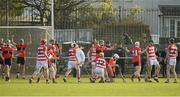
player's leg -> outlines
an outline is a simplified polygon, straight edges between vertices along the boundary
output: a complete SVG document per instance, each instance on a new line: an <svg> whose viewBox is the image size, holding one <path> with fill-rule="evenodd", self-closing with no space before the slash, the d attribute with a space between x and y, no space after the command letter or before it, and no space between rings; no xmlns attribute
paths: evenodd
<svg viewBox="0 0 180 97"><path fill-rule="evenodd" d="M11 58L7 58L9 59L5 59L5 80L8 81L9 81L10 77L10 73L11 65Z"/></svg>
<svg viewBox="0 0 180 97"><path fill-rule="evenodd" d="M5 81L8 81L9 79L9 65L5 64Z"/></svg>
<svg viewBox="0 0 180 97"><path fill-rule="evenodd" d="M40 72L37 74L37 79L36 83L39 83L42 76L44 72L44 68L41 68Z"/></svg>
<svg viewBox="0 0 180 97"><path fill-rule="evenodd" d="M175 68L176 70L176 65L172 65L172 66L171 70L174 76L174 83L177 83L177 74Z"/></svg>
<svg viewBox="0 0 180 97"><path fill-rule="evenodd" d="M131 77L131 81L134 82L134 78L137 77L138 71L138 66L140 65L139 62L134 62L133 65L134 63L134 68L135 70L132 76Z"/></svg>
<svg viewBox="0 0 180 97"><path fill-rule="evenodd" d="M155 67L155 73L154 80L157 82L159 82L158 77L159 77L160 65L158 61L157 60L153 60L153 64Z"/></svg>
<svg viewBox="0 0 180 97"><path fill-rule="evenodd" d="M148 60L147 69L147 75L145 79L145 82L153 82L151 81L151 77L152 65L152 60Z"/></svg>
<svg viewBox="0 0 180 97"><path fill-rule="evenodd" d="M50 78L51 78L53 83L56 83L55 78L56 73L54 72L56 72L54 66L53 67L54 63L52 63L49 68L49 70Z"/></svg>
<svg viewBox="0 0 180 97"><path fill-rule="evenodd" d="M2 74L2 64L0 64L1 76Z"/></svg>
<svg viewBox="0 0 180 97"><path fill-rule="evenodd" d="M46 80L46 84L47 84L50 82L48 81L49 77L49 72L48 65L47 61L45 61L43 62L44 66L43 64L44 72L43 74Z"/></svg>
<svg viewBox="0 0 180 97"><path fill-rule="evenodd" d="M38 73L39 75L41 70L43 66L44 65L40 62L42 61L37 61L36 64L36 69L35 70L31 76L30 80L29 78L29 83L31 84L33 79L36 77L37 77Z"/></svg>
<svg viewBox="0 0 180 97"><path fill-rule="evenodd" d="M78 79L78 82L80 82L80 75L81 73L80 66L81 65L77 64L75 66L77 79Z"/></svg>
<svg viewBox="0 0 180 97"><path fill-rule="evenodd" d="M25 64L21 64L20 66L21 70L22 79L25 79Z"/></svg>
<svg viewBox="0 0 180 97"><path fill-rule="evenodd" d="M99 82L100 83L105 83L105 69L103 68L99 68L98 73L100 78L101 78Z"/></svg>
<svg viewBox="0 0 180 97"><path fill-rule="evenodd" d="M9 68L7 64L5 64L4 71L5 69L4 73L5 71L5 81L8 81L9 79L9 73L8 75L9 71L8 73Z"/></svg>
<svg viewBox="0 0 180 97"><path fill-rule="evenodd" d="M74 67L73 62L70 61L69 60L67 65L68 67L63 79L64 82L67 82L67 78L70 73L71 73L71 69Z"/></svg>
<svg viewBox="0 0 180 97"><path fill-rule="evenodd" d="M57 75L57 64L55 63L53 64L55 77L56 78L60 77Z"/></svg>
<svg viewBox="0 0 180 97"><path fill-rule="evenodd" d="M167 81L166 79L165 83L169 83L170 77L171 65L167 64Z"/></svg>
<svg viewBox="0 0 180 97"><path fill-rule="evenodd" d="M16 67L17 69L17 73L16 78L18 79L20 75L20 64L21 66L20 61L21 61L19 56L18 58L17 56L17 63Z"/></svg>
<svg viewBox="0 0 180 97"><path fill-rule="evenodd" d="M1 70L2 79L4 79L5 75L5 71L4 73L5 69L4 71L5 67L4 62L3 62L0 64Z"/></svg>
<svg viewBox="0 0 180 97"><path fill-rule="evenodd" d="M113 77L113 72L112 67L108 65L106 69L107 69L108 76L110 80L107 82L114 82Z"/></svg>
<svg viewBox="0 0 180 97"><path fill-rule="evenodd" d="M123 82L126 82L121 70L121 66L120 68L119 64L116 64L116 67L121 78L122 78Z"/></svg>
<svg viewBox="0 0 180 97"><path fill-rule="evenodd" d="M140 76L141 66L139 65L137 66L135 66L135 73L134 74L136 78L137 76L139 83L141 81Z"/></svg>
<svg viewBox="0 0 180 97"><path fill-rule="evenodd" d="M91 76L94 76L95 74L96 63L95 62L91 62Z"/></svg>
<svg viewBox="0 0 180 97"><path fill-rule="evenodd" d="M20 69L22 77L22 79L25 79L25 58L22 58L21 60Z"/></svg>
<svg viewBox="0 0 180 97"><path fill-rule="evenodd" d="M108 74L107 68L105 68L104 71L105 81L109 82L108 81L110 80Z"/></svg>
<svg viewBox="0 0 180 97"><path fill-rule="evenodd" d="M134 82L134 80L136 69L137 63L136 62L132 63L134 64L135 71L131 77L131 81Z"/></svg>

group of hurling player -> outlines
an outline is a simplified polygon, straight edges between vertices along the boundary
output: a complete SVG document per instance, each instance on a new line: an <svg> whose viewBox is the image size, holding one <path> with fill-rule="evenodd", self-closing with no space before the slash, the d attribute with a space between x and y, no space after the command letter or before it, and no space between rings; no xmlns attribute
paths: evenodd
<svg viewBox="0 0 180 97"><path fill-rule="evenodd" d="M105 51L108 50L113 50L117 47L115 45L107 47L105 44L104 40L94 40L91 45L86 55L83 50L85 48L74 42L70 43L70 47L68 51L68 55L67 68L63 78L62 78L64 82L68 82L71 78L68 79L68 75L71 73L72 69L76 69L76 73L77 81L81 82L81 68L85 63L86 58L90 66L91 74L89 77L90 82L94 84L97 80L101 83L108 83L115 82L115 73L118 71L123 82L126 82L126 79L124 75L121 71L121 67L117 64L117 60L124 58L117 53L113 53L111 56L107 57ZM36 79L37 84L43 76L47 84L51 81L53 83L57 83L56 79L57 79L57 65L56 61L59 57L59 52L62 48L53 39L48 42L45 39L41 39L37 48L37 52L35 69L32 75L28 78L30 84ZM1 37L0 44L0 66L2 77L5 81L10 81L10 75L12 60L15 56L16 60L16 67L17 73L16 78L20 78L25 79L25 67L27 54L26 50L31 43L32 43L31 39L31 35L29 35L29 43L24 43L24 39L20 39L18 43L14 42L13 37L11 41L8 39L4 41ZM140 82L142 78L140 71L142 66L141 62L142 54L146 54L147 66L146 73L144 77L145 82L152 82L151 78L153 78L155 82L159 82L158 78L160 71L160 65L158 60L158 56L156 54L157 49L154 44L152 40L149 40L146 48L142 50L141 46L139 41L134 42L132 47L130 48L123 46L124 52L131 56L132 62L134 68L134 72L130 78L133 83L135 78ZM176 59L178 55L178 49L175 42L175 38L170 38L168 42L169 46L165 48L166 56L164 60L163 60L167 67L166 69L167 75L167 79L164 83L170 83L170 73L172 72L174 76L174 83L177 83L177 75L175 70L177 61ZM153 67L155 67L154 71L154 75L152 77L152 73Z"/></svg>

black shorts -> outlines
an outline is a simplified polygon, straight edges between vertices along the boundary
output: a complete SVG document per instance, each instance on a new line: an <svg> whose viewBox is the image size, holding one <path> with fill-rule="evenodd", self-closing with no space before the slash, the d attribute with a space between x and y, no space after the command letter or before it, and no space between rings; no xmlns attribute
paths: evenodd
<svg viewBox="0 0 180 97"><path fill-rule="evenodd" d="M118 59L116 63L119 65L125 65L125 60L123 59Z"/></svg>
<svg viewBox="0 0 180 97"><path fill-rule="evenodd" d="M0 65L3 65L4 64L3 60L0 60Z"/></svg>
<svg viewBox="0 0 180 97"><path fill-rule="evenodd" d="M24 65L25 63L25 58L23 57L17 57L17 64Z"/></svg>
<svg viewBox="0 0 180 97"><path fill-rule="evenodd" d="M56 63L56 60L55 59L51 59L52 64L53 63Z"/></svg>
<svg viewBox="0 0 180 97"><path fill-rule="evenodd" d="M8 65L11 66L12 62L12 58L5 58L4 61L4 65Z"/></svg>
<svg viewBox="0 0 180 97"><path fill-rule="evenodd" d="M141 64L138 62L133 62L134 67L135 66L139 66Z"/></svg>

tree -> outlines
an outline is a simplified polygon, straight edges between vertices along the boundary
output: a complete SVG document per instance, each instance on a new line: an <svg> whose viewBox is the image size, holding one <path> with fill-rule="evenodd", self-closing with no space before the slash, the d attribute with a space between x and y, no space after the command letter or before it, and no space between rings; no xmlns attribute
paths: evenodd
<svg viewBox="0 0 180 97"><path fill-rule="evenodd" d="M117 20L116 21L117 17L116 19L117 13L116 15L117 10L114 8L112 2L114 1L110 0L104 0L104 3L103 1L101 5L98 9L97 16L98 16L100 20L104 23L108 23L107 24L111 23L111 24L116 22Z"/></svg>
<svg viewBox="0 0 180 97"><path fill-rule="evenodd" d="M40 18L40 24L43 25L50 25L51 21L51 0L21 0L21 2L24 6L25 7L30 7L34 8L33 12L33 16L34 14L35 16ZM44 23L47 22L47 24Z"/></svg>
<svg viewBox="0 0 180 97"><path fill-rule="evenodd" d="M0 21L0 25L9 25L9 23L10 19L14 17L19 16L23 13L23 8L21 3L16 0L0 0L0 17L1 17Z"/></svg>
<svg viewBox="0 0 180 97"><path fill-rule="evenodd" d="M122 21L124 23L129 23L127 24L134 23L139 23L141 22L137 20L136 16L140 14L141 12L142 14L142 10L143 10L140 6L136 5L133 7L129 10L128 9L129 13L127 17L126 15L125 19L124 17Z"/></svg>
<svg viewBox="0 0 180 97"><path fill-rule="evenodd" d="M106 23L110 22L115 21L115 14L116 14L114 9L112 5L112 0L106 0L102 1L96 0L61 0L57 0L55 3L55 19L56 17L55 25L56 27L54 28L74 28L81 27L85 28L91 26L99 25L101 23Z"/></svg>

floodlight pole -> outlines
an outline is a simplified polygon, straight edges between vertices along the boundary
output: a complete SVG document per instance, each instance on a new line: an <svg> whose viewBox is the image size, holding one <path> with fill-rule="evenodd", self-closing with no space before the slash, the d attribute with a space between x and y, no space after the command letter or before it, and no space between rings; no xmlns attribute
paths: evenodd
<svg viewBox="0 0 180 97"><path fill-rule="evenodd" d="M51 0L51 27L52 35L52 39L54 39L54 0Z"/></svg>

